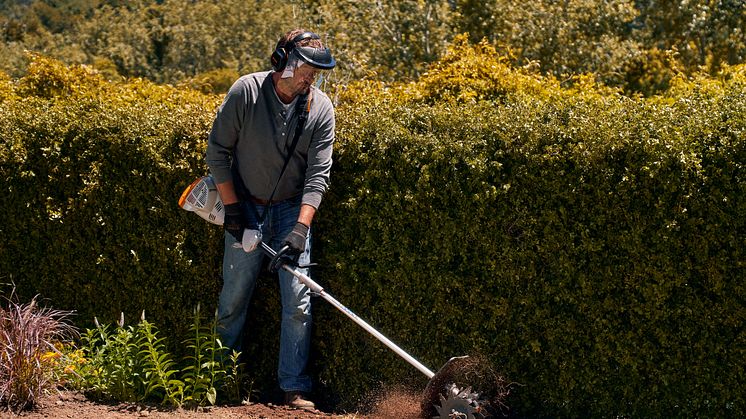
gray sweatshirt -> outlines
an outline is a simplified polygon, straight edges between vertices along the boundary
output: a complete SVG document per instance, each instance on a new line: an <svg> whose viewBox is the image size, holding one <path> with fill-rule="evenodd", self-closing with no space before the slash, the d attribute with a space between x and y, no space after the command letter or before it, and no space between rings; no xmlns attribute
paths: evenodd
<svg viewBox="0 0 746 419"><path fill-rule="evenodd" d="M277 96L271 78L271 72L261 72L243 76L233 84L218 111L209 136L206 158L210 171L218 184L232 179L231 165L235 163L244 184L252 196L267 201L277 183L277 189L271 201L276 202L302 194L302 203L318 208L324 192L328 188L335 128L334 110L331 101L324 93L312 86L309 94L310 112L303 132L285 171L278 183L278 179L295 133L298 117L295 107L297 99L291 105L284 105Z"/></svg>

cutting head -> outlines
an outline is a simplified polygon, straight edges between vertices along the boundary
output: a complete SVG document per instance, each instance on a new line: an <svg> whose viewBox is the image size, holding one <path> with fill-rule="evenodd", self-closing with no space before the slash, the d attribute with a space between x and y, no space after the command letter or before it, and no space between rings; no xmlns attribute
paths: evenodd
<svg viewBox="0 0 746 419"><path fill-rule="evenodd" d="M479 393L473 393L470 386L465 389L460 389L454 384L450 384L446 389L446 396L440 394L440 404L435 406L439 418L458 419L481 419L486 417L483 405L486 402L480 399Z"/></svg>
<svg viewBox="0 0 746 419"><path fill-rule="evenodd" d="M489 361L481 356L473 357L463 356L451 358L429 381L424 391L421 406L421 414L422 418L461 419L481 419L494 416L505 407L503 401L508 394L510 386L506 386L503 378L493 370ZM472 388L478 388L479 392L472 391Z"/></svg>

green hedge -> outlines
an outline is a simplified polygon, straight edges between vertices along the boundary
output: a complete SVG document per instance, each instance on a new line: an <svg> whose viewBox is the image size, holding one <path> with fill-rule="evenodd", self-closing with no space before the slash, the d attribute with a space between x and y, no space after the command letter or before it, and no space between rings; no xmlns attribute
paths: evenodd
<svg viewBox="0 0 746 419"><path fill-rule="evenodd" d="M323 279L334 292L434 369L453 355L486 354L516 387L508 403L518 416L580 417L619 416L644 417L739 417L746 409L744 278L746 163L746 68L736 68L718 80L679 80L669 96L646 100L631 99L580 78L564 89L555 81L507 69L488 47L461 45L417 83L386 90L373 83L349 90L354 100L340 109L339 144L333 175L334 185L323 216ZM413 370L379 345L361 345L370 340L333 314L319 321L337 333L323 342L323 363L336 366L321 375L337 392L365 391L373 381L399 381Z"/></svg>
<svg viewBox="0 0 746 419"><path fill-rule="evenodd" d="M485 355L515 385L508 403L515 416L742 416L746 410L744 274L746 163L746 69L733 67L719 79L676 80L668 96L646 100L626 97L581 77L566 85L506 66L489 46L459 43L418 82L404 85L357 84L335 93L340 100L333 183L316 220L316 278L329 292L433 370L457 354ZM196 302L214 308L220 283L221 231L178 209L175 201L190 179L206 172L203 156L207 132L220 98L136 81L113 86L82 68L69 68L37 56L28 76L18 81L0 80L0 170L6 190L0 248L0 272L17 283L23 296L40 293L60 309L76 309L84 326L93 315L110 319L147 310L152 321L177 336L184 333ZM426 378L323 301L316 301L312 372L317 379L317 396L330 406L350 410L379 384L406 382L424 388ZM264 276L251 309L250 359L258 390L272 391L280 320L276 281Z"/></svg>
<svg viewBox="0 0 746 419"><path fill-rule="evenodd" d="M92 325L94 315L104 322L112 322L124 311L126 319L138 320L142 309L150 319L171 329L186 331L190 322L190 313L199 301L210 301L220 287L217 269L221 255L215 244L222 231L192 220L192 216L178 209L177 199L190 179L205 173L202 140L207 134L216 99L136 80L126 85L111 85L85 67L65 68L59 63L36 56L27 76L5 89L0 106L0 168L4 193L0 271L5 282L15 281L20 295L31 296L38 293L59 308L77 310L79 325Z"/></svg>

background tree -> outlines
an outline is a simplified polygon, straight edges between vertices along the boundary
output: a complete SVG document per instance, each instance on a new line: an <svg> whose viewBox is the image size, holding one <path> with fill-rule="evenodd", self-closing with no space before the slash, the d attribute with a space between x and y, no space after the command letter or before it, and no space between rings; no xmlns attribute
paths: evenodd
<svg viewBox="0 0 746 419"><path fill-rule="evenodd" d="M288 30L287 23L283 17L293 13L293 4L279 1L255 2L253 6L244 1L236 0L209 2L195 2L187 0L174 0L163 4L161 30L164 46L161 72L165 80L178 80L217 69L226 68L242 73L267 69L271 52L278 36Z"/></svg>
<svg viewBox="0 0 746 419"><path fill-rule="evenodd" d="M641 40L648 46L662 50L676 49L684 66L690 70L701 68L711 73L718 71L722 64L734 65L743 62L746 57L746 35L743 30L746 26L746 3L741 0L695 0L691 1L675 0L651 1L642 0L637 2L640 13L640 20L644 29Z"/></svg>
<svg viewBox="0 0 746 419"><path fill-rule="evenodd" d="M0 1L1 69L16 77L22 74L26 61L23 50L31 50L71 63L90 63L109 76L145 77L161 83L181 83L221 89L230 75L267 69L267 59L279 34L289 29L287 25L302 26L320 33L338 58L339 65L328 79L335 85L366 78L390 81L412 80L422 74L459 33L469 33L472 43L486 39L513 58L515 66L528 66L567 81L579 73L593 73L598 81L635 93L652 94L666 89L671 78L678 73L692 74L704 70L714 74L725 64L738 64L746 58L746 7L742 0L576 0L523 2L516 0L358 0L267 0L241 1L135 0L35 0L20 2Z"/></svg>
<svg viewBox="0 0 746 419"><path fill-rule="evenodd" d="M163 81L159 74L160 70L158 63L160 24L160 14L156 6L148 6L145 1L126 7L113 7L108 5L96 10L92 18L82 22L77 27L77 32L70 37L80 43L86 52L86 62L91 63L112 62L118 73L128 77L147 77L157 81Z"/></svg>
<svg viewBox="0 0 746 419"><path fill-rule="evenodd" d="M470 0L457 1L459 12L457 23L459 30L468 31L473 43L485 38L513 55L518 66L538 64L542 72L562 78L570 74L594 73L603 81L612 85L622 84L625 66L640 55L643 47L634 37L634 22L637 15L633 0L598 1L594 0L577 0L524 2L515 0L493 0L483 4Z"/></svg>
<svg viewBox="0 0 746 419"><path fill-rule="evenodd" d="M353 78L370 77L386 80L395 80L409 79L419 76L429 63L439 58L454 35L451 25L453 11L449 0L399 0L395 1L365 0L360 1L344 0L340 1L322 0L316 9L320 24L331 36L335 49L340 55L342 77L348 76Z"/></svg>

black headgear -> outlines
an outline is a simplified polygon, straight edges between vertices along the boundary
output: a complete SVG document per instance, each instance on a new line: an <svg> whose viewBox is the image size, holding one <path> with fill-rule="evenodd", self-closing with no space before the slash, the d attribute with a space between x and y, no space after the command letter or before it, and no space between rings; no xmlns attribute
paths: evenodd
<svg viewBox="0 0 746 419"><path fill-rule="evenodd" d="M284 69L293 50L297 52L299 58L310 65L317 68L324 69L331 69L335 67L336 63L328 48L315 48L311 46L298 46L297 44L302 41L308 39L321 39L318 35L312 32L305 32L296 36L287 43L279 42L271 56L271 62L274 70L279 72Z"/></svg>

